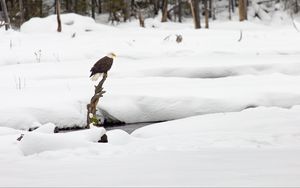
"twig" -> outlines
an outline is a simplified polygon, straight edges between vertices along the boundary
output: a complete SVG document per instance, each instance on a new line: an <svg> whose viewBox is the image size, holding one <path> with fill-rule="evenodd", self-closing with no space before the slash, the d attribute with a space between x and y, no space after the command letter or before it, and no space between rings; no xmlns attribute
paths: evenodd
<svg viewBox="0 0 300 188"><path fill-rule="evenodd" d="M243 37L243 33L241 29L240 32L240 36L238 40L238 42L242 42L241 41Z"/></svg>
<svg viewBox="0 0 300 188"><path fill-rule="evenodd" d="M293 13L291 13L291 17L293 25L293 27L298 31L296 32L300 32L300 31L295 23L294 16L293 18Z"/></svg>
<svg viewBox="0 0 300 188"><path fill-rule="evenodd" d="M171 35L169 35L163 39L164 41L169 40L169 39Z"/></svg>

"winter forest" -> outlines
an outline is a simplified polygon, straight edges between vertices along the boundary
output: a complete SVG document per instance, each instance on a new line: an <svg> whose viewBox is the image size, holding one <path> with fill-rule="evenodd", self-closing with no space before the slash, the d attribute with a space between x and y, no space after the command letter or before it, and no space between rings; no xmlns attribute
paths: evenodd
<svg viewBox="0 0 300 188"><path fill-rule="evenodd" d="M300 187L300 12L300 0L77 0L0 0L0 187L140 187Z"/></svg>

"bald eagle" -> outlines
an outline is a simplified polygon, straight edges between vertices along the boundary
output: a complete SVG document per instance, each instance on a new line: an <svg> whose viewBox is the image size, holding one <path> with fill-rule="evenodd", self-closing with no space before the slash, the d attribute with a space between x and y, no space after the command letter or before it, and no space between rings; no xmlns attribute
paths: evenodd
<svg viewBox="0 0 300 188"><path fill-rule="evenodd" d="M113 53L109 53L108 55L104 57L97 61L91 69L91 71L90 69L91 74L90 76L92 81L96 81L103 73L107 74L107 73L111 68L113 63L113 59L117 56Z"/></svg>

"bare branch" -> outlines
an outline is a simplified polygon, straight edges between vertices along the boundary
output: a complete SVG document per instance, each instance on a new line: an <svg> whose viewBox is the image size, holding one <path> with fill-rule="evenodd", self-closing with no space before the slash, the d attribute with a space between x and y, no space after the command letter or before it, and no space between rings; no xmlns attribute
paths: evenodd
<svg viewBox="0 0 300 188"><path fill-rule="evenodd" d="M293 25L293 27L298 31L296 32L300 32L300 31L295 22L293 15L293 13L291 13L291 17Z"/></svg>
<svg viewBox="0 0 300 188"><path fill-rule="evenodd" d="M238 40L238 42L241 42L243 37L243 33L241 29L240 31L240 36Z"/></svg>

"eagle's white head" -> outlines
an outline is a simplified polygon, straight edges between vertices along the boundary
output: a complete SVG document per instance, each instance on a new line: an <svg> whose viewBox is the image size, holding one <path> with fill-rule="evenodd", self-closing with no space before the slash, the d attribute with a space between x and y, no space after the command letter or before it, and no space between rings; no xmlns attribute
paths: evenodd
<svg viewBox="0 0 300 188"><path fill-rule="evenodd" d="M116 55L113 53L108 53L107 57L112 58L112 59L116 58Z"/></svg>

